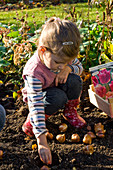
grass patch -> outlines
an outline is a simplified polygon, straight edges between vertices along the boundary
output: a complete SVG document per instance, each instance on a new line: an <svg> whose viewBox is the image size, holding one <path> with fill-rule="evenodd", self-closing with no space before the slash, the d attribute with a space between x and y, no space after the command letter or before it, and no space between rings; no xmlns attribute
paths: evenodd
<svg viewBox="0 0 113 170"><path fill-rule="evenodd" d="M75 12L77 12L78 19L82 19L87 20L87 17L88 7L87 3L79 3L75 4L62 4L60 5L47 7L41 8L28 9L22 10L17 10L18 14L18 18L21 19L21 17L27 13L28 15L28 19L27 17L28 24L31 28L32 31L34 25L33 23L33 19L36 23L38 29L45 21L45 17L46 15L48 19L49 18L53 16L60 17L60 18L64 18L68 15L70 10L75 6ZM20 22L17 21L12 18L17 17L16 15L16 11L6 11L8 12L3 11L5 12L0 12L0 22L4 24L15 24L20 26ZM90 6L90 10L89 17L91 21L95 21L96 19L96 12L98 9L100 17L101 21L102 19L102 14L104 10L103 8L92 7L92 9ZM34 20L32 16L33 15L35 16ZM65 9L67 10L64 10Z"/></svg>

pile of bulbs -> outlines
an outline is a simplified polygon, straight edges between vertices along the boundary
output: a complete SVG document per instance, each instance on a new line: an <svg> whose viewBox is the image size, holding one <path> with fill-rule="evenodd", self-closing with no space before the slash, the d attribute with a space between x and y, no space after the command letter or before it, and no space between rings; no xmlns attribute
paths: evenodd
<svg viewBox="0 0 113 170"><path fill-rule="evenodd" d="M101 124L103 123L98 123L94 125L94 128L95 134L91 131L91 127L89 126L86 128L90 131L86 132L88 133L84 135L83 140L82 140L84 144L88 144L85 146L84 145L83 151L85 154L92 155L94 151L94 149L92 145L91 146L92 142L92 141L95 137L96 139L96 136L100 138L104 138L105 136L106 129L105 131L104 129L104 125ZM60 143L64 143L66 139L64 131L65 132L66 132L68 127L67 124L63 123L59 125L59 131L64 134L59 134L56 136L56 140L60 142ZM74 134L72 134L71 137L71 141L76 143L80 142L80 136L76 133ZM54 138L53 134L49 132L47 132L46 135L47 138L51 140Z"/></svg>

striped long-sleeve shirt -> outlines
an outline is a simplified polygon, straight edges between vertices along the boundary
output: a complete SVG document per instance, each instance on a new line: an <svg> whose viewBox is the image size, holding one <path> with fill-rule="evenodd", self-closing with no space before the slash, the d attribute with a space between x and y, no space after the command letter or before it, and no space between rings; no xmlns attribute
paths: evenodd
<svg viewBox="0 0 113 170"><path fill-rule="evenodd" d="M46 126L45 123L45 119L44 104L43 100L42 85L41 81L34 77L28 76L27 75L25 81L25 85L27 88L27 92L28 102L30 118L31 123L33 127L33 131L35 135L36 139L37 138L42 134L46 132L47 132ZM73 67L73 73L80 75L82 73L83 69L82 65L78 59L76 58L73 62L71 66Z"/></svg>

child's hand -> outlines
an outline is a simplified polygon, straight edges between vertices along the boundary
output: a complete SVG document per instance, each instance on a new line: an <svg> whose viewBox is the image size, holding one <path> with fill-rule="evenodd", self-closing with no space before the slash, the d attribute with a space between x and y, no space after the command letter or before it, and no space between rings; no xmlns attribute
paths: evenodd
<svg viewBox="0 0 113 170"><path fill-rule="evenodd" d="M72 71L70 67L66 66L62 71L61 69L61 72L57 74L55 81L55 84L57 87L59 82L61 84L66 83L69 73Z"/></svg>
<svg viewBox="0 0 113 170"><path fill-rule="evenodd" d="M47 140L45 134L42 134L42 136L41 134L37 140L38 146L38 151L41 161L45 163L46 164L51 164L52 162L52 158L50 149L47 143Z"/></svg>

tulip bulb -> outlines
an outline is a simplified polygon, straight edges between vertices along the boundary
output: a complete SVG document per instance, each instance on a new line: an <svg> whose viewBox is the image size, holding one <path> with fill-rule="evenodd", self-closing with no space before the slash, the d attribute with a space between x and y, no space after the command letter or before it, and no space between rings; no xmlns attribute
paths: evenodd
<svg viewBox="0 0 113 170"><path fill-rule="evenodd" d="M37 144L33 144L32 147L33 150L37 149L38 145L37 147Z"/></svg>
<svg viewBox="0 0 113 170"><path fill-rule="evenodd" d="M0 151L0 159L2 159L3 155L3 151L1 149Z"/></svg>
<svg viewBox="0 0 113 170"><path fill-rule="evenodd" d="M61 143L63 143L65 140L65 134L60 134L56 136L56 139Z"/></svg>
<svg viewBox="0 0 113 170"><path fill-rule="evenodd" d="M80 140L80 136L77 134L72 134L71 139L72 142L79 142Z"/></svg>
<svg viewBox="0 0 113 170"><path fill-rule="evenodd" d="M98 123L94 125L94 129L96 134L97 132L102 130L103 132L104 130L104 125L100 124L102 123Z"/></svg>
<svg viewBox="0 0 113 170"><path fill-rule="evenodd" d="M54 134L48 132L45 134L48 139L52 140L54 136L52 135Z"/></svg>
<svg viewBox="0 0 113 170"><path fill-rule="evenodd" d="M84 134L83 143L87 144L91 144L92 143L92 139L90 135L86 134L85 136Z"/></svg>
<svg viewBox="0 0 113 170"><path fill-rule="evenodd" d="M88 125L87 128L87 130L91 130L91 126Z"/></svg>
<svg viewBox="0 0 113 170"><path fill-rule="evenodd" d="M67 124L63 123L59 126L60 133L61 132L65 132L66 131L68 127Z"/></svg>
<svg viewBox="0 0 113 170"><path fill-rule="evenodd" d="M87 134L91 136L92 139L96 138L95 134L93 132L89 131Z"/></svg>
<svg viewBox="0 0 113 170"><path fill-rule="evenodd" d="M39 170L49 170L51 169L47 166L45 165Z"/></svg>
<svg viewBox="0 0 113 170"><path fill-rule="evenodd" d="M100 138L104 138L105 136L104 132L105 133L106 132L100 131L99 130L96 134L96 136L98 136Z"/></svg>
<svg viewBox="0 0 113 170"><path fill-rule="evenodd" d="M86 145L88 146L84 146L83 150L85 154L92 155L94 151L94 149L92 145Z"/></svg>
<svg viewBox="0 0 113 170"><path fill-rule="evenodd" d="M100 138L104 138L105 136L106 129L105 131L104 129L104 125L100 124L102 123L98 123L94 125L94 129L97 137L98 136Z"/></svg>

